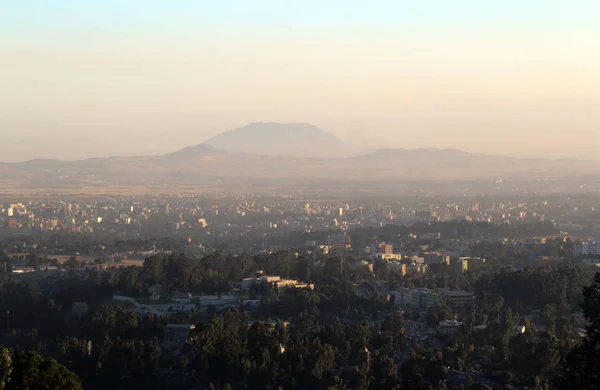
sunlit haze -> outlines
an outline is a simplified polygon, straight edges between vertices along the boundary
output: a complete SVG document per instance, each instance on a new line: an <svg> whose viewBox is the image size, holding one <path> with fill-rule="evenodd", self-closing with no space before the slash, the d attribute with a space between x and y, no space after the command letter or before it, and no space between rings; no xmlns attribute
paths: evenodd
<svg viewBox="0 0 600 390"><path fill-rule="evenodd" d="M371 148L448 148L508 156L595 159L600 141L600 1L562 1L542 0L490 2L482 1L192 1L0 1L0 132L2 136L2 161L22 161L34 158L75 159L115 155L148 155L165 153L202 142L218 133L258 121L305 122L313 124L349 142Z"/></svg>

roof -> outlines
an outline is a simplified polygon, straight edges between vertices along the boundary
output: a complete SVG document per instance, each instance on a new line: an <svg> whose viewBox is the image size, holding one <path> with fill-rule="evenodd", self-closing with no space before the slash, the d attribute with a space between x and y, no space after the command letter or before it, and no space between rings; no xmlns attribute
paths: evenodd
<svg viewBox="0 0 600 390"><path fill-rule="evenodd" d="M466 297L472 297L473 295L474 294L470 293L463 291L444 291L446 292L441 293L446 296L459 297L463 296Z"/></svg>
<svg viewBox="0 0 600 390"><path fill-rule="evenodd" d="M184 329L195 329L195 325L189 324L167 324L166 326L167 328Z"/></svg>

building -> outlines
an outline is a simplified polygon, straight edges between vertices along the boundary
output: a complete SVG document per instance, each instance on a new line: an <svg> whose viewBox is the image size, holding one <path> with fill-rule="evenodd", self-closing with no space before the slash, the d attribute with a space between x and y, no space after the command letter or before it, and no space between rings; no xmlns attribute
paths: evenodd
<svg viewBox="0 0 600 390"><path fill-rule="evenodd" d="M585 242L585 243L573 245L573 256L576 257L589 255L594 256L600 256L600 242L592 243Z"/></svg>
<svg viewBox="0 0 600 390"><path fill-rule="evenodd" d="M402 259L402 255L401 254L397 254L389 253L391 254L381 253L376 253L373 258L376 259L389 261L396 260L394 261L399 261Z"/></svg>
<svg viewBox="0 0 600 390"><path fill-rule="evenodd" d="M387 263L388 265L388 269L391 271L397 272L404 276L407 274L407 269L408 269L406 264L403 264L397 261L391 261Z"/></svg>
<svg viewBox="0 0 600 390"><path fill-rule="evenodd" d="M200 302L197 307L201 310L205 310L212 306L218 311L228 308L239 307L241 302L239 298L235 296L225 295L221 296L217 295L202 295L204 296L194 297L194 299L199 299Z"/></svg>
<svg viewBox="0 0 600 390"><path fill-rule="evenodd" d="M467 306L471 302L472 302L474 297L473 294L463 291L451 291L445 288L440 288L436 291L442 296L442 298L446 301L450 303L455 308L459 308Z"/></svg>
<svg viewBox="0 0 600 390"><path fill-rule="evenodd" d="M441 322L440 322L437 328L438 332L441 334L452 336L456 335L460 330L462 327L463 323L455 320L446 320Z"/></svg>
<svg viewBox="0 0 600 390"><path fill-rule="evenodd" d="M72 309L71 316L74 318L83 318L86 314L88 311L88 304L86 303L78 302L74 302L72 305Z"/></svg>
<svg viewBox="0 0 600 390"><path fill-rule="evenodd" d="M351 236L346 234L347 233L342 233L338 234L334 234L329 236L328 239L328 245L331 247L344 247L348 248L351 247Z"/></svg>
<svg viewBox="0 0 600 390"><path fill-rule="evenodd" d="M190 331L196 328L191 324L167 324L164 329L164 341L174 343L184 343L190 341Z"/></svg>
<svg viewBox="0 0 600 390"><path fill-rule="evenodd" d="M395 253L394 252L393 245L391 244L383 244L381 250L382 248L383 254L387 255Z"/></svg>
<svg viewBox="0 0 600 390"><path fill-rule="evenodd" d="M513 328L513 332L516 334L523 334L525 333L527 329L525 325L515 325ZM483 331L487 329L487 325L479 325L474 328L474 330L480 332L478 331Z"/></svg>
<svg viewBox="0 0 600 390"><path fill-rule="evenodd" d="M469 262L469 258L461 258L452 264L452 266L453 272L456 274L460 274L464 273L468 271Z"/></svg>
<svg viewBox="0 0 600 390"><path fill-rule="evenodd" d="M433 291L423 288L410 289L408 288L398 288L393 294L395 299L395 303L399 305L409 306L415 308L419 308L426 309L441 301L442 297Z"/></svg>
<svg viewBox="0 0 600 390"><path fill-rule="evenodd" d="M314 285L312 284L303 283L297 280L291 279L283 279L279 276L268 276L264 275L257 278L246 278L242 279L240 287L241 291L248 291L254 284L267 283L276 283L279 291L281 293L288 288L307 288L314 289Z"/></svg>
<svg viewBox="0 0 600 390"><path fill-rule="evenodd" d="M424 258L424 264L430 265L433 264L440 264L444 263L448 265L450 264L450 257L449 255L445 255L438 253L425 253Z"/></svg>

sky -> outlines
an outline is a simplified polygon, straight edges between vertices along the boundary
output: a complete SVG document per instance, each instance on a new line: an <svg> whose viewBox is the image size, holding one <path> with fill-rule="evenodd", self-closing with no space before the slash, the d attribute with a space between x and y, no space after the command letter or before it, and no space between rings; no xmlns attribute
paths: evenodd
<svg viewBox="0 0 600 390"><path fill-rule="evenodd" d="M257 121L310 122L348 141L372 148L454 148L472 152L527 157L600 159L600 23L600 0L518 0L490 1L472 0L372 1L332 0L180 0L176 1L150 0L0 0L0 162L23 161L34 158L57 158L67 160L118 155L157 155L202 142L213 135Z"/></svg>

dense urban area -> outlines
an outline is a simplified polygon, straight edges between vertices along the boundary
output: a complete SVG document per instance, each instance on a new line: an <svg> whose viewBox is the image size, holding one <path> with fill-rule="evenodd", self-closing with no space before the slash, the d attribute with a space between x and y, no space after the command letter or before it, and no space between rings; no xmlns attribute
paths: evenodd
<svg viewBox="0 0 600 390"><path fill-rule="evenodd" d="M600 276L594 276L600 265L600 199L591 195L505 195L501 196L373 198L340 200L291 196L165 194L160 196L12 198L0 205L0 319L0 389L122 389L280 389L594 389L600 382Z"/></svg>

